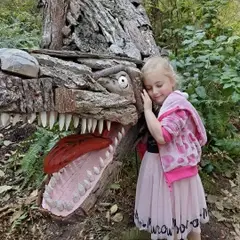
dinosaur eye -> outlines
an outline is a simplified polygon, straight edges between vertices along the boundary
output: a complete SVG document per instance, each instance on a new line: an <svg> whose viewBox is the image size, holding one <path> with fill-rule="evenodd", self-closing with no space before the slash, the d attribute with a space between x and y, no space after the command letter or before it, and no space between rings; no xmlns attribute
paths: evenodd
<svg viewBox="0 0 240 240"><path fill-rule="evenodd" d="M128 81L128 79L124 76L120 76L118 80L118 82L121 88L127 88L129 84Z"/></svg>

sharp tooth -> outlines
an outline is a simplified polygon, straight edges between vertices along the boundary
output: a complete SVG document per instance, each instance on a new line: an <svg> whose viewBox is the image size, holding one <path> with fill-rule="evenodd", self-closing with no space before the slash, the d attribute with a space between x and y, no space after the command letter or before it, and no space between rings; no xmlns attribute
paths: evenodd
<svg viewBox="0 0 240 240"><path fill-rule="evenodd" d="M87 120L87 124L88 132L90 133L92 129L92 126L93 122L91 118L90 118L88 119Z"/></svg>
<svg viewBox="0 0 240 240"><path fill-rule="evenodd" d="M53 189L48 185L45 186L45 190L50 196Z"/></svg>
<svg viewBox="0 0 240 240"><path fill-rule="evenodd" d="M122 127L121 132L123 136L125 135L125 131L124 127Z"/></svg>
<svg viewBox="0 0 240 240"><path fill-rule="evenodd" d="M45 191L43 194L43 197L46 198L50 198L50 197L49 193Z"/></svg>
<svg viewBox="0 0 240 240"><path fill-rule="evenodd" d="M121 141L122 137L123 137L121 132L118 132L118 140Z"/></svg>
<svg viewBox="0 0 240 240"><path fill-rule="evenodd" d="M59 114L59 130L62 131L65 123L65 114L61 114L63 113Z"/></svg>
<svg viewBox="0 0 240 240"><path fill-rule="evenodd" d="M13 120L12 125L15 126L17 122L19 122L21 118L20 114L16 114L13 118ZM36 114L35 113L35 115L36 115Z"/></svg>
<svg viewBox="0 0 240 240"><path fill-rule="evenodd" d="M64 205L62 201L57 201L56 207L60 212L64 210Z"/></svg>
<svg viewBox="0 0 240 240"><path fill-rule="evenodd" d="M52 129L57 119L57 117L58 113L54 111L50 111L49 116L49 123L50 131Z"/></svg>
<svg viewBox="0 0 240 240"><path fill-rule="evenodd" d="M73 122L74 128L77 128L79 124L79 117L77 116L73 116Z"/></svg>
<svg viewBox="0 0 240 240"><path fill-rule="evenodd" d="M76 192L73 197L73 202L76 203L80 200L81 196L80 196L79 192Z"/></svg>
<svg viewBox="0 0 240 240"><path fill-rule="evenodd" d="M108 150L105 155L107 159L108 157L109 159L110 154Z"/></svg>
<svg viewBox="0 0 240 240"><path fill-rule="evenodd" d="M80 195L83 196L85 193L86 192L84 186L83 185L79 183L78 186L78 190Z"/></svg>
<svg viewBox="0 0 240 240"><path fill-rule="evenodd" d="M111 127L111 121L107 121L107 130L110 131Z"/></svg>
<svg viewBox="0 0 240 240"><path fill-rule="evenodd" d="M100 156L99 162L100 160L100 167L103 168L104 168L105 164L104 165L104 161Z"/></svg>
<svg viewBox="0 0 240 240"><path fill-rule="evenodd" d="M56 206L56 202L52 200L49 198L44 198L46 202L49 206L51 208L55 208Z"/></svg>
<svg viewBox="0 0 240 240"><path fill-rule="evenodd" d="M86 189L87 190L91 188L91 185L89 181L85 179L84 181L84 185Z"/></svg>
<svg viewBox="0 0 240 240"><path fill-rule="evenodd" d="M101 174L100 173L100 172L99 168L94 166L93 169L94 173L97 175Z"/></svg>
<svg viewBox="0 0 240 240"><path fill-rule="evenodd" d="M93 123L92 126L93 124L92 128L92 132L96 132L95 131L97 124L97 119L93 119Z"/></svg>
<svg viewBox="0 0 240 240"><path fill-rule="evenodd" d="M105 121L101 119L100 121L99 119L98 125L98 129L100 134L102 134L104 122Z"/></svg>
<svg viewBox="0 0 240 240"><path fill-rule="evenodd" d="M53 173L53 176L57 182L60 178L59 173Z"/></svg>
<svg viewBox="0 0 240 240"><path fill-rule="evenodd" d="M31 113L28 119L28 123L31 124L33 123L37 116L36 117L36 113ZM14 119L16 117L15 115Z"/></svg>
<svg viewBox="0 0 240 240"><path fill-rule="evenodd" d="M64 202L64 207L67 211L71 211L73 208L73 204L71 203Z"/></svg>
<svg viewBox="0 0 240 240"><path fill-rule="evenodd" d="M112 153L113 153L114 149L112 145L110 145L109 148L109 152Z"/></svg>
<svg viewBox="0 0 240 240"><path fill-rule="evenodd" d="M40 115L42 126L45 127L47 126L47 113L45 112L41 112Z"/></svg>
<svg viewBox="0 0 240 240"><path fill-rule="evenodd" d="M56 180L55 177L52 177L49 184L50 184L51 187L54 188L56 184Z"/></svg>
<svg viewBox="0 0 240 240"><path fill-rule="evenodd" d="M66 122L65 124L66 128L66 132L67 131L70 125L72 117L72 114L66 114Z"/></svg>
<svg viewBox="0 0 240 240"><path fill-rule="evenodd" d="M115 136L114 143L116 147L118 144L118 140Z"/></svg>
<svg viewBox="0 0 240 240"><path fill-rule="evenodd" d="M90 181L91 182L93 182L95 179L91 171L87 170L87 174L88 178Z"/></svg>
<svg viewBox="0 0 240 240"><path fill-rule="evenodd" d="M10 115L6 113L2 113L1 116L1 121L3 126L5 127L8 123L10 120Z"/></svg>
<svg viewBox="0 0 240 240"><path fill-rule="evenodd" d="M84 134L86 131L86 122L87 122L85 118L83 118L81 124L81 134Z"/></svg>

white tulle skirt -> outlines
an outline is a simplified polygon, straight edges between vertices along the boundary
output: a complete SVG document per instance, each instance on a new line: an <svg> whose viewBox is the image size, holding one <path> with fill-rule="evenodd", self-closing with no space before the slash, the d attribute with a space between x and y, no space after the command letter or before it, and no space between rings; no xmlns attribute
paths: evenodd
<svg viewBox="0 0 240 240"><path fill-rule="evenodd" d="M198 175L175 182L172 185L172 191L170 191L165 181L161 164L159 158L159 154L146 152L142 161L137 184L134 218L136 226L141 230L150 231L152 240L163 239L171 240L176 239L186 239L187 236L191 231L201 233L200 224L208 222L209 218L206 204L204 191L200 177Z"/></svg>

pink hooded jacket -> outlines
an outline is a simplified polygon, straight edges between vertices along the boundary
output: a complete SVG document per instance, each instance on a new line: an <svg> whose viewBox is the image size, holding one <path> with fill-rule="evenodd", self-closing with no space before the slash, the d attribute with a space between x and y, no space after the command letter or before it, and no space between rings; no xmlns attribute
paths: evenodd
<svg viewBox="0 0 240 240"><path fill-rule="evenodd" d="M198 173L197 165L200 161L202 150L201 152L201 147L206 144L207 140L206 132L204 126L198 113L192 105L187 99L186 93L183 93L177 90L172 93L167 97L162 106L160 110L158 115L158 119L162 125L162 129L168 133L174 136L172 139L164 144L159 145L159 152L162 165L165 174L166 180L170 188L172 182L185 178L193 176ZM180 113L183 109L181 117L180 118L178 114L176 118L174 113Z"/></svg>

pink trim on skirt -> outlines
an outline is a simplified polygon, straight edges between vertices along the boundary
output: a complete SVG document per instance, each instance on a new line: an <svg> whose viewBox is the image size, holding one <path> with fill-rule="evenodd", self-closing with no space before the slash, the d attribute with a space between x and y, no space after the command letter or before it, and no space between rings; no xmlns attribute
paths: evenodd
<svg viewBox="0 0 240 240"><path fill-rule="evenodd" d="M152 240L162 239L173 240L175 234L178 240L185 239L190 231L201 233L200 224L205 223L209 221L209 217L205 197L204 191L201 180L198 174L195 176L177 181L172 184L172 192L170 192L164 176L164 173L159 158L159 154L146 152L142 161L137 184L134 218L136 226L141 230L150 231Z"/></svg>

